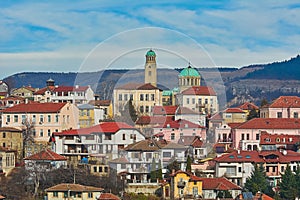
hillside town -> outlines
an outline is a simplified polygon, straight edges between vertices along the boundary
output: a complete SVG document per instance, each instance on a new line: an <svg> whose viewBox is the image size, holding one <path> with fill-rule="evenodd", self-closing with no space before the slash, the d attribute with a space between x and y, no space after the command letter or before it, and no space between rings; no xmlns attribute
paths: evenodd
<svg viewBox="0 0 300 200"><path fill-rule="evenodd" d="M18 88L12 88L4 80L0 84L0 109L1 116L0 139L0 199L45 199L49 200L70 199L124 200L135 199L163 199L167 200L188 199L225 199L244 200L295 199L300 197L300 96L280 96L271 102L261 99L260 105L249 102L222 109L218 102L218 94L212 86L206 85L197 69L189 64L178 73L178 88L166 89L158 84L156 52L150 48L145 54L144 83L131 82L114 87L112 99L102 99L89 85L76 85L70 86L58 85L50 76L43 88L34 88L29 85ZM19 189L13 189L9 184L18 185Z"/></svg>

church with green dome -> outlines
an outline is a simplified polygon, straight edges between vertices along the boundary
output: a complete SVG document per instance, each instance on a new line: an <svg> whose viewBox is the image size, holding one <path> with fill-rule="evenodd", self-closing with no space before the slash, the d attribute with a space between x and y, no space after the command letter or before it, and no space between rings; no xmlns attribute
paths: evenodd
<svg viewBox="0 0 300 200"><path fill-rule="evenodd" d="M200 79L201 81L201 77L199 73L196 69L193 68L189 65L188 67L183 69L178 76L179 83L179 87L180 91L184 91L184 90L189 88L193 86L200 86L201 84Z"/></svg>

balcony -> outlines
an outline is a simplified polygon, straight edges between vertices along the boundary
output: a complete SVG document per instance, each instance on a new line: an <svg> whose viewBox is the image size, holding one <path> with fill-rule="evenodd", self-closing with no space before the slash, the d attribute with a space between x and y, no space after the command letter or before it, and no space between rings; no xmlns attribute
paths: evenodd
<svg viewBox="0 0 300 200"><path fill-rule="evenodd" d="M230 139L218 139L218 141L216 142L221 143L232 143L232 139L228 138Z"/></svg>

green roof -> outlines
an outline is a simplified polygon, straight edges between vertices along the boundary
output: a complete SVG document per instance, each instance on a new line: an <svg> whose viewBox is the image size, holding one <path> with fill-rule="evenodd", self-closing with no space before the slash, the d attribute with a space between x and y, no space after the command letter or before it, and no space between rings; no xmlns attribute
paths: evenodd
<svg viewBox="0 0 300 200"><path fill-rule="evenodd" d="M149 50L146 54L146 56L156 56L155 52L151 49L152 50Z"/></svg>
<svg viewBox="0 0 300 200"><path fill-rule="evenodd" d="M179 76L183 77L188 76L196 77L200 77L200 75L198 71L190 66L188 66L188 67L184 69L180 72Z"/></svg>
<svg viewBox="0 0 300 200"><path fill-rule="evenodd" d="M162 96L171 96L173 92L169 90L166 90L162 92Z"/></svg>

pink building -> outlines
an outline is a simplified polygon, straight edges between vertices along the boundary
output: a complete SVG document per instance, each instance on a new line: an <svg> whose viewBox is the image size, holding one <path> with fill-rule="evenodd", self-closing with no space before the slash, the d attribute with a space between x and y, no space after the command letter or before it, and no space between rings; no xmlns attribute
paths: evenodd
<svg viewBox="0 0 300 200"><path fill-rule="evenodd" d="M164 140L171 141L177 143L181 136L199 136L204 142L206 139L206 127L201 126L199 125L183 119L179 119L179 120L172 121L168 121L162 124L155 126L153 129L154 134L158 134L163 135Z"/></svg>
<svg viewBox="0 0 300 200"><path fill-rule="evenodd" d="M300 135L300 119L292 118L254 118L232 129L232 133L233 147L235 148L239 148L243 150L254 150L258 149L259 145L260 137L262 131L266 131L271 134L279 134L296 135Z"/></svg>
<svg viewBox="0 0 300 200"><path fill-rule="evenodd" d="M274 101L274 102L269 105L263 107L260 111L260 117L263 118L299 118L300 108L300 97L296 96L281 96Z"/></svg>

